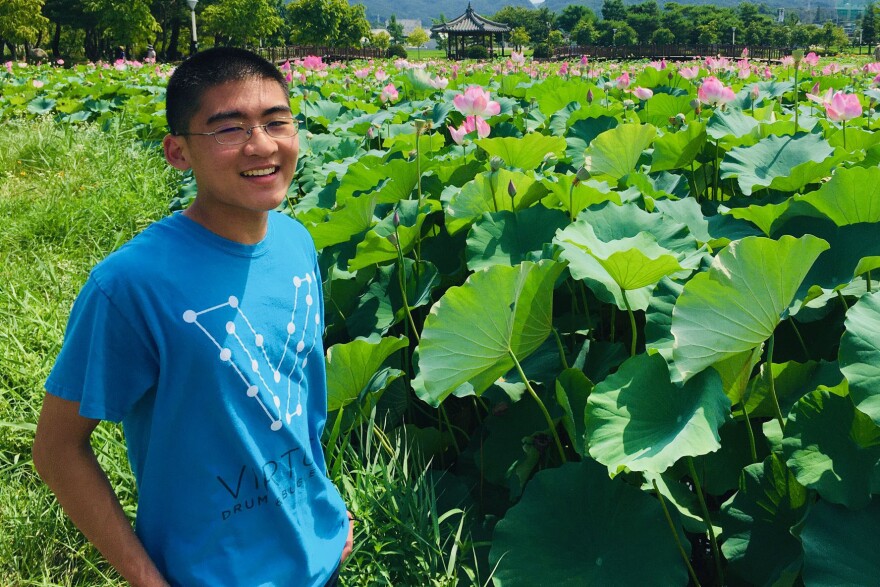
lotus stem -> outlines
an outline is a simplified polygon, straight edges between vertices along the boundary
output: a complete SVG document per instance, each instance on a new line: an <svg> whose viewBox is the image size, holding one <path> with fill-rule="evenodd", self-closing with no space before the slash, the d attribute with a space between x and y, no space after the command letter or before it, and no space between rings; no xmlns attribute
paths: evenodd
<svg viewBox="0 0 880 587"><path fill-rule="evenodd" d="M872 293L871 271L869 269L866 274L866 285L867 291L868 293Z"/></svg>
<svg viewBox="0 0 880 587"><path fill-rule="evenodd" d="M574 222L573 198L573 190L575 186L574 181L570 187L569 194L569 210L570 222Z"/></svg>
<svg viewBox="0 0 880 587"><path fill-rule="evenodd" d="M544 416L556 445L562 463L568 462L560 439L556 430L556 425L553 421L545 405L532 387L519 362L512 350L508 349L509 354L513 361L521 378L530 394L537 403Z"/></svg>
<svg viewBox="0 0 880 587"><path fill-rule="evenodd" d="M668 524L673 537L695 587L702 587L691 564L688 556L683 546L668 509L664 498L658 488L656 480L652 480L654 491L658 498L664 513L665 518Z"/></svg>
<svg viewBox="0 0 880 587"><path fill-rule="evenodd" d="M442 403L439 407L442 418L446 425L450 433L454 445L456 450L456 454L461 452L455 433L455 427L451 423L449 419L448 415ZM442 450L441 452L441 460L442 458Z"/></svg>
<svg viewBox="0 0 880 587"><path fill-rule="evenodd" d="M798 131L799 99L798 76L799 69L796 65L794 72L794 133L796 134Z"/></svg>
<svg viewBox="0 0 880 587"><path fill-rule="evenodd" d="M752 429L746 401L744 398L742 402L742 407L746 425L749 440L751 459L752 457L752 464L758 461L757 457L754 433Z"/></svg>
<svg viewBox="0 0 880 587"><path fill-rule="evenodd" d="M552 327L552 332L554 335L560 355L561 364L565 370L569 369L569 365L566 357L563 343L557 329Z"/></svg>
<svg viewBox="0 0 880 587"><path fill-rule="evenodd" d="M717 576L719 585L724 585L724 578L720 552L712 523L702 490L701 484L694 465L693 457L688 456L687 459L688 466L694 485L695 490L702 513L706 524L715 562Z"/></svg>
<svg viewBox="0 0 880 587"><path fill-rule="evenodd" d="M696 182L695 178L695 174L694 161L692 160L690 165L691 171L690 180L692 184L692 192L697 202L700 200L700 195L698 191Z"/></svg>
<svg viewBox="0 0 880 587"><path fill-rule="evenodd" d="M636 355L637 334L636 324L633 312L626 296L626 291L621 287L622 296L629 316L631 328L631 357Z"/></svg>
<svg viewBox="0 0 880 587"><path fill-rule="evenodd" d="M837 290L836 293L843 307L845 312L848 311L849 307L845 299L845 298L840 290Z"/></svg>
<svg viewBox="0 0 880 587"><path fill-rule="evenodd" d="M714 175L713 188L713 199L720 202L722 200L721 196L719 192L719 172L720 168L719 153L719 142L720 141L716 140L715 147Z"/></svg>
<svg viewBox="0 0 880 587"><path fill-rule="evenodd" d="M793 318L790 316L789 320L796 335L798 339L805 356L805 360L809 360L810 358L809 352L806 346L803 338Z"/></svg>
<svg viewBox="0 0 880 587"><path fill-rule="evenodd" d="M784 421L775 388L775 383L772 371L772 362L775 340L775 335L771 335L768 344L767 358L765 364L768 368L769 384L770 392L777 420L778 420L781 430L784 430Z"/></svg>
<svg viewBox="0 0 880 587"><path fill-rule="evenodd" d="M617 308L616 304L611 304L610 332L610 340L613 344L615 342L616 334L616 312Z"/></svg>
<svg viewBox="0 0 880 587"><path fill-rule="evenodd" d="M401 292L403 305L411 328L418 344L420 341L420 337L413 318L409 304L407 290L404 277L405 271L405 266L398 238L396 245L398 256L398 281ZM395 226L395 235L397 235L397 229Z"/></svg>
<svg viewBox="0 0 880 587"><path fill-rule="evenodd" d="M845 119L842 123L843 144L843 148L846 149L846 133L845 135L846 127L846 122Z"/></svg>

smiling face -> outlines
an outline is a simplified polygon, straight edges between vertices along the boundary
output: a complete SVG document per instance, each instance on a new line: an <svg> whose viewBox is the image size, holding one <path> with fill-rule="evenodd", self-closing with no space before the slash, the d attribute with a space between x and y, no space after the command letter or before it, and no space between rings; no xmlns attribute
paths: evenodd
<svg viewBox="0 0 880 587"><path fill-rule="evenodd" d="M299 151L298 135L288 138L272 138L261 128L254 128L248 142L234 145L219 145L213 136L197 135L168 135L163 142L166 159L174 167L181 170L192 169L198 187L196 199L184 213L210 230L228 239L250 244L258 242L265 234L268 213L282 203L293 178ZM188 133L212 133L224 124L241 123L248 127L267 123L276 118L291 116L288 93L273 79L253 78L220 84L205 91L195 114L189 122Z"/></svg>

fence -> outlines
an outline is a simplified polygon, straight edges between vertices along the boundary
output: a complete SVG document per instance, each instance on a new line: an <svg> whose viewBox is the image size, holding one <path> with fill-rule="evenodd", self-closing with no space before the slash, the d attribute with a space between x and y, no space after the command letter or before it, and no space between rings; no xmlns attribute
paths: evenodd
<svg viewBox="0 0 880 587"><path fill-rule="evenodd" d="M553 53L553 59L579 58L585 55L592 59L612 59L616 60L648 58L653 59L669 59L684 60L712 56L734 58L740 58L746 45L719 44L701 45L656 45L647 44L643 45L597 46L569 46L556 48ZM750 59L767 60L778 60L790 53L789 49L777 47L756 47L748 46L748 55Z"/></svg>
<svg viewBox="0 0 880 587"><path fill-rule="evenodd" d="M355 47L345 47L310 45L276 47L266 48L262 47L255 49L260 55L269 60L276 63L291 59L301 59L309 55L320 56L325 61L340 61L356 59L365 59L380 58L384 56L384 52L378 48L372 47L359 48Z"/></svg>

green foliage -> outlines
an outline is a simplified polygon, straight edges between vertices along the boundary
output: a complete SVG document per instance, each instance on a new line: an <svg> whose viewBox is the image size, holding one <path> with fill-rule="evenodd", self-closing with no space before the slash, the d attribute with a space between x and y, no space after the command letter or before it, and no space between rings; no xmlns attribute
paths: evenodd
<svg viewBox="0 0 880 587"><path fill-rule="evenodd" d="M5 0L0 6L0 38L16 44L28 42L34 43L42 31L42 27L46 26L49 21L41 13L43 0Z"/></svg>
<svg viewBox="0 0 880 587"><path fill-rule="evenodd" d="M366 18L364 6L360 4L351 5L345 0L298 0L286 7L286 19L295 42L303 44L327 44L345 46L359 46L362 38L368 37L370 28Z"/></svg>
<svg viewBox="0 0 880 587"><path fill-rule="evenodd" d="M481 45L474 45L465 49L464 55L466 58L475 59L486 59L488 56L488 50L485 46Z"/></svg>
<svg viewBox="0 0 880 587"><path fill-rule="evenodd" d="M407 58L408 54L405 47L399 44L392 44L387 48L386 56L390 58Z"/></svg>
<svg viewBox="0 0 880 587"><path fill-rule="evenodd" d="M205 22L206 29L216 36L236 45L257 45L260 39L270 37L282 27L283 21L274 7L268 0L220 0L216 3L207 6L202 14Z"/></svg>

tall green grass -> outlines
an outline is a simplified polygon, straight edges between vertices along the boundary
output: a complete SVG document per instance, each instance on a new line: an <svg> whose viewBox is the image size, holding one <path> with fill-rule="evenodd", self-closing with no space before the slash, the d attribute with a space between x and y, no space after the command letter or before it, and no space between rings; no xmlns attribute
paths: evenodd
<svg viewBox="0 0 880 587"><path fill-rule="evenodd" d="M0 412L0 585L44 585L113 586L125 584L68 520L33 469L31 446L43 395L43 384L60 347L71 304L93 265L152 222L167 214L180 181L179 173L169 168L156 145L144 145L120 123L104 129L93 126L61 127L50 121L7 121L0 131ZM486 581L469 537L468 518L431 469L412 456L401 441L387 441L380 450L373 437L382 430L371 427L345 444L340 477L335 480L351 510L364 521L356 524L355 549L340 576L344 585L478 585ZM122 428L102 422L93 438L93 446L129 516L135 516L134 482L126 460Z"/></svg>

